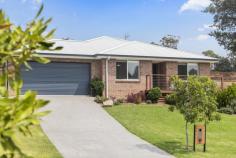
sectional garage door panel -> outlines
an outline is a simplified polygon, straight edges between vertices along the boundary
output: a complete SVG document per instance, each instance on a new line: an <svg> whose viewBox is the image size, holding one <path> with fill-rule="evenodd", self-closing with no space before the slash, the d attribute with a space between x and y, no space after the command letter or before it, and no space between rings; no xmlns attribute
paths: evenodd
<svg viewBox="0 0 236 158"><path fill-rule="evenodd" d="M45 65L33 62L31 63L30 63L33 69L33 71L27 71L24 69L22 69L22 73L24 81L23 91L25 91L29 89L37 91L41 95L86 95L89 93L90 71L90 64L76 63L62 63L56 62L50 63Z"/></svg>

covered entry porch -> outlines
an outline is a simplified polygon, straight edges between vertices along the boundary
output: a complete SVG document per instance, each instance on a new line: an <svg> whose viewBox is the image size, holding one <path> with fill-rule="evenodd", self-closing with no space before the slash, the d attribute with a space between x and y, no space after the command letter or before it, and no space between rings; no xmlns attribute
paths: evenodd
<svg viewBox="0 0 236 158"><path fill-rule="evenodd" d="M191 75L205 76L209 77L216 82L219 87L222 88L224 87L224 78L221 76L211 76L210 73L210 67L208 64L208 70L205 63L191 63L163 62L159 62L157 63L153 62L152 65L152 74L146 76L146 80L147 90L152 89L150 88L159 87L161 90L162 94L168 94L173 92L173 88L170 81L171 77L178 75L180 78L185 80Z"/></svg>

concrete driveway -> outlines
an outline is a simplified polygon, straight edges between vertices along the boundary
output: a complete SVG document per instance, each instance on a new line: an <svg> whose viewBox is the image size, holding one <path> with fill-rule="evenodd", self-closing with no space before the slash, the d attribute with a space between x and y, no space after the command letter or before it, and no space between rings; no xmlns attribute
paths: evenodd
<svg viewBox="0 0 236 158"><path fill-rule="evenodd" d="M51 114L43 119L42 127L49 138L65 158L168 158L172 157L172 156L150 144L130 133L114 119L99 105L93 102L93 98L85 96L41 96L41 98L52 100L50 104L47 108L53 111Z"/></svg>

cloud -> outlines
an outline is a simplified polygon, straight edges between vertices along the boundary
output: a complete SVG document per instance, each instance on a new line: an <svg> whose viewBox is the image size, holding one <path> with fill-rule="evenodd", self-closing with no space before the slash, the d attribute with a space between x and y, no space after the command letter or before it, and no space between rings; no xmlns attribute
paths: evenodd
<svg viewBox="0 0 236 158"><path fill-rule="evenodd" d="M198 28L197 30L200 32L209 31L215 30L216 28L217 27L210 25L212 24L204 24L203 26Z"/></svg>
<svg viewBox="0 0 236 158"><path fill-rule="evenodd" d="M208 39L209 39L209 35L205 34L201 34L199 35L195 38L195 39L199 41L204 41Z"/></svg>
<svg viewBox="0 0 236 158"><path fill-rule="evenodd" d="M41 4L42 2L42 0L22 0L22 3L31 2L35 4Z"/></svg>
<svg viewBox="0 0 236 158"><path fill-rule="evenodd" d="M20 1L24 4L27 3L31 5L31 9L34 10L38 10L40 5L42 4L43 0L22 0Z"/></svg>
<svg viewBox="0 0 236 158"><path fill-rule="evenodd" d="M22 3L31 2L29 3L37 4L41 4L43 0L21 0ZM0 3L2 3L6 2L6 0L0 0Z"/></svg>
<svg viewBox="0 0 236 158"><path fill-rule="evenodd" d="M186 0L188 1L184 3L181 7L179 11L180 13L188 10L196 10L194 11L203 10L201 9L205 8L210 5L211 1L209 0Z"/></svg>

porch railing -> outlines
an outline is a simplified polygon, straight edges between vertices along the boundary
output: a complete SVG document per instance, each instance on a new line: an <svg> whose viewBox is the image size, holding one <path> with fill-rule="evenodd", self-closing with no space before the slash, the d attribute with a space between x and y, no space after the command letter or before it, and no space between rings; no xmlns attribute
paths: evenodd
<svg viewBox="0 0 236 158"><path fill-rule="evenodd" d="M172 91L173 91L173 87L171 85L170 80L172 76L165 75L161 74L153 74L151 75L147 75L146 78L146 89L148 90L154 87L159 87L163 93L164 92L168 93ZM223 76L207 76L209 77L216 82L216 83L219 87L223 89L225 87L224 83L228 81L235 81L236 84L236 78L235 80L233 79L223 78ZM178 76L182 79L187 79L188 76L184 75L180 75L182 76Z"/></svg>

